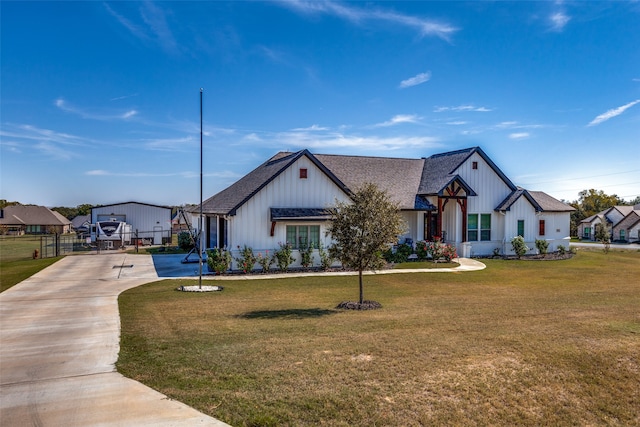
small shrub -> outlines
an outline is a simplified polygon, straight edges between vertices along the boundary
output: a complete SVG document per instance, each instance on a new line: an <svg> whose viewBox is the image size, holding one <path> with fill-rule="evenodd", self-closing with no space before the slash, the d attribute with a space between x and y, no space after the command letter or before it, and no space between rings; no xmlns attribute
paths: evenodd
<svg viewBox="0 0 640 427"><path fill-rule="evenodd" d="M393 263L400 263L407 262L409 257L413 252L413 248L409 245L405 244L401 244L394 247L390 247L382 253L382 257L388 262Z"/></svg>
<svg viewBox="0 0 640 427"><path fill-rule="evenodd" d="M535 241L535 245L540 254L543 255L547 254L548 248L549 243L546 240L542 239L536 239Z"/></svg>
<svg viewBox="0 0 640 427"><path fill-rule="evenodd" d="M429 253L428 243L425 241L418 241L416 244L416 256L417 254L419 260L424 260L428 257Z"/></svg>
<svg viewBox="0 0 640 427"><path fill-rule="evenodd" d="M397 261L394 261L398 263L406 262L408 261L408 257L413 253L413 249L411 245L406 244L402 244L397 247L395 256L396 254Z"/></svg>
<svg viewBox="0 0 640 427"><path fill-rule="evenodd" d="M239 268L245 273L252 271L257 260L257 259L253 252L252 248L245 245L241 250L239 245L238 248L240 251L240 256L235 259L238 264Z"/></svg>
<svg viewBox="0 0 640 427"><path fill-rule="evenodd" d="M207 250L207 264L210 270L216 272L216 274L222 274L230 268L232 260L231 254L228 250L215 247L215 248Z"/></svg>
<svg viewBox="0 0 640 427"><path fill-rule="evenodd" d="M269 254L268 250L267 250L264 255L262 253L258 253L257 260L257 262L261 267L263 273L268 273L270 269L270 266L274 263L273 259Z"/></svg>
<svg viewBox="0 0 640 427"><path fill-rule="evenodd" d="M326 271L330 268L333 263L335 259L331 256L329 252L324 249L324 247L320 246L318 250L319 252L321 268Z"/></svg>
<svg viewBox="0 0 640 427"><path fill-rule="evenodd" d="M187 231L183 231L178 234L178 247L183 250L185 251L189 251L194 248L194 239L192 235Z"/></svg>
<svg viewBox="0 0 640 427"><path fill-rule="evenodd" d="M512 248L513 250L516 254L519 260L523 255L527 254L526 253L529 249L526 245L523 237L521 236L515 236L511 241Z"/></svg>
<svg viewBox="0 0 640 427"><path fill-rule="evenodd" d="M500 248L494 248L493 253L493 257L500 257Z"/></svg>
<svg viewBox="0 0 640 427"><path fill-rule="evenodd" d="M566 250L564 246L562 245L558 245L557 252L558 250L559 255L564 255L566 254Z"/></svg>
<svg viewBox="0 0 640 427"><path fill-rule="evenodd" d="M275 264L277 264L279 269L284 272L288 271L288 267L296 260L292 255L292 245L288 242L284 244L279 242L279 249L274 251L273 259Z"/></svg>
<svg viewBox="0 0 640 427"><path fill-rule="evenodd" d="M442 255L446 262L450 262L455 258L457 258L457 253L456 249L454 245L446 244L444 244L444 247Z"/></svg>
<svg viewBox="0 0 640 427"><path fill-rule="evenodd" d="M313 257L313 253L314 249L312 244L307 247L308 248L300 249L301 259L301 264L305 269L313 265L314 262Z"/></svg>

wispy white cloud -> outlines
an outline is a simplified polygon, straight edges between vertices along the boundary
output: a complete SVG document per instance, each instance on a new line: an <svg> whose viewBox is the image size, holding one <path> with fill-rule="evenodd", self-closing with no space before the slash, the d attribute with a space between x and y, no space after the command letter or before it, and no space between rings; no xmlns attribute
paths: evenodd
<svg viewBox="0 0 640 427"><path fill-rule="evenodd" d="M122 120L126 120L138 115L138 111L134 109L129 110L124 112L108 114L102 114L90 112L81 109L71 105L62 98L55 99L54 105L61 110L68 113L74 114L86 119L101 120L101 121Z"/></svg>
<svg viewBox="0 0 640 427"><path fill-rule="evenodd" d="M468 122L464 121L450 121L452 122L448 122L445 124L457 126L462 125L468 124Z"/></svg>
<svg viewBox="0 0 640 427"><path fill-rule="evenodd" d="M320 126L316 124L313 124L312 126L305 128L297 128L291 130L293 131L325 131L329 130L328 128Z"/></svg>
<svg viewBox="0 0 640 427"><path fill-rule="evenodd" d="M409 136L385 137L353 135L348 135L333 132L322 134L307 132L288 132L279 134L274 138L274 142L281 146L328 150L337 148L342 150L346 149L349 150L394 151L404 149L419 149L430 148L440 146L438 138L427 136Z"/></svg>
<svg viewBox="0 0 640 427"><path fill-rule="evenodd" d="M121 177L137 177L141 178L150 177L155 177L159 178L166 177L175 177L192 178L199 177L199 173L191 171L169 172L164 173L152 172L117 172L99 169L89 170L84 172L84 175L89 176ZM227 171L218 171L220 172L205 173L202 175L206 177L223 178L237 178L241 176L235 172Z"/></svg>
<svg viewBox="0 0 640 427"><path fill-rule="evenodd" d="M164 50L175 54L178 50L178 45L174 37L167 21L166 15L164 10L157 6L154 2L148 1L143 3L140 11L142 18L149 28L157 41Z"/></svg>
<svg viewBox="0 0 640 427"><path fill-rule="evenodd" d="M257 133L253 132L244 136L243 139L245 141L251 142L253 143L262 141L262 139Z"/></svg>
<svg viewBox="0 0 640 427"><path fill-rule="evenodd" d="M105 2L103 4L108 13L112 15L117 21L131 32L135 36L140 39L147 40L150 38L145 32L144 28L143 28L115 11L115 10L111 8L109 4Z"/></svg>
<svg viewBox="0 0 640 427"><path fill-rule="evenodd" d="M4 129L0 131L0 136L18 139L34 141L54 143L64 145L71 145L82 146L87 141L84 138L66 133L57 132L49 129L45 129L26 124L19 125L8 125L12 130L8 131Z"/></svg>
<svg viewBox="0 0 640 427"><path fill-rule="evenodd" d="M633 101L628 103L622 106L609 110L604 113L599 115L590 122L587 126L594 126L606 121L619 115L623 113L628 109L639 103L640 103L640 99Z"/></svg>
<svg viewBox="0 0 640 427"><path fill-rule="evenodd" d="M565 26L567 25L571 18L565 12L561 11L556 11L549 16L549 21L550 29L553 31L559 32L563 31Z"/></svg>
<svg viewBox="0 0 640 427"><path fill-rule="evenodd" d="M375 124L374 127L387 127L407 123L418 123L422 117L415 115L396 115L389 120L381 123Z"/></svg>
<svg viewBox="0 0 640 427"><path fill-rule="evenodd" d="M390 10L357 8L343 3L328 1L309 1L297 0L295 1L283 1L279 3L284 6L308 14L316 14L320 13L334 15L357 24L362 24L367 21L380 21L400 25L417 30L421 36L435 36L448 41L453 34L459 29L449 24L398 13Z"/></svg>
<svg viewBox="0 0 640 427"><path fill-rule="evenodd" d="M517 121L505 121L493 126L497 129L537 129L547 127L547 126L539 124L523 124Z"/></svg>
<svg viewBox="0 0 640 427"><path fill-rule="evenodd" d="M430 80L431 76L431 72L427 71L427 72L417 74L417 75L407 79L401 81L399 87L402 88L406 88L418 85L426 82Z"/></svg>
<svg viewBox="0 0 640 427"><path fill-rule="evenodd" d="M440 112L454 111L452 112L490 112L494 110L486 107L477 107L473 105L462 105L450 107L446 106L436 107L433 111L437 113Z"/></svg>
<svg viewBox="0 0 640 427"><path fill-rule="evenodd" d="M14 125L5 125L5 126L0 132L3 147L9 147L9 151L16 153L24 153L42 155L50 159L63 160L70 160L81 156L79 154L90 141L78 136L42 128L28 124ZM11 143L4 143L8 138Z"/></svg>
<svg viewBox="0 0 640 427"><path fill-rule="evenodd" d="M191 136L186 136L188 137L176 138L157 139L149 140L144 140L143 142L146 149L154 151L167 151L176 152L191 151L196 142L195 138Z"/></svg>
<svg viewBox="0 0 640 427"><path fill-rule="evenodd" d="M527 138L531 135L527 132L520 132L516 133L513 133L509 134L509 138L515 140Z"/></svg>
<svg viewBox="0 0 640 427"><path fill-rule="evenodd" d="M138 96L138 93L134 93L136 94L127 95L111 98L110 101L116 101Z"/></svg>
<svg viewBox="0 0 640 427"><path fill-rule="evenodd" d="M139 23L134 20L129 18L118 12L108 4L104 2L104 6L108 13L112 16L133 35L140 40L147 42L151 41L155 42L165 51L171 53L177 53L179 50L179 46L170 28L165 11L152 1L147 1L142 3L139 9L139 16L135 18L141 20Z"/></svg>

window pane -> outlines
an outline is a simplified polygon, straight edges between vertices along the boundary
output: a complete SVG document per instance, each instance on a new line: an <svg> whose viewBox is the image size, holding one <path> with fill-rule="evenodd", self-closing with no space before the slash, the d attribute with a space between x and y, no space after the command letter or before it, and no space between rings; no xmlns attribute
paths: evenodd
<svg viewBox="0 0 640 427"><path fill-rule="evenodd" d="M469 230L468 233L468 241L477 241L478 239L478 232L475 230Z"/></svg>
<svg viewBox="0 0 640 427"><path fill-rule="evenodd" d="M286 243L287 243L291 244L295 248L297 244L296 233L296 227L294 226L287 226L286 231Z"/></svg>
<svg viewBox="0 0 640 427"><path fill-rule="evenodd" d="M306 248L308 245L308 227L306 226L299 226L298 229L298 248Z"/></svg>
<svg viewBox="0 0 640 427"><path fill-rule="evenodd" d="M540 220L539 223L539 234L540 236L544 236L545 234L545 220Z"/></svg>
<svg viewBox="0 0 640 427"><path fill-rule="evenodd" d="M468 230L477 230L478 226L478 214L469 214L468 217Z"/></svg>
<svg viewBox="0 0 640 427"><path fill-rule="evenodd" d="M481 240L484 241L490 241L491 239L491 231L489 230L482 230L481 233Z"/></svg>
<svg viewBox="0 0 640 427"><path fill-rule="evenodd" d="M481 217L481 229L486 230L490 230L491 228L491 214L482 214Z"/></svg>
<svg viewBox="0 0 640 427"><path fill-rule="evenodd" d="M319 224L314 226L310 226L310 238L309 236L310 243L315 249L319 248L320 238L320 228Z"/></svg>
<svg viewBox="0 0 640 427"><path fill-rule="evenodd" d="M518 220L517 225L517 230L518 236L524 237L524 220Z"/></svg>

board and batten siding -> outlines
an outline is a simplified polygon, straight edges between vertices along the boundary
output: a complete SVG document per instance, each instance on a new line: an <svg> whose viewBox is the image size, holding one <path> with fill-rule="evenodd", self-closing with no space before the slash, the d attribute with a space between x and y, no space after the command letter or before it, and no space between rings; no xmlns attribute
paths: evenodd
<svg viewBox="0 0 640 427"><path fill-rule="evenodd" d="M336 199L343 201L349 201L348 196L323 172L312 162L306 157L302 157L294 163L263 188L238 209L235 216L230 217L229 232L229 246L234 250L245 245L252 247L256 251L272 250L278 247L278 243L284 243L286 239L286 225L309 224L321 224L321 240L328 247L329 238L325 238L326 222L320 221L316 223L308 222L278 222L275 227L273 236L271 236L270 208L323 208L333 206ZM303 179L299 177L300 169L307 169L307 178Z"/></svg>
<svg viewBox="0 0 640 427"><path fill-rule="evenodd" d="M475 192L478 196L468 196L467 201L467 214L491 214L491 240L470 242L470 255L484 255L491 254L494 249L501 246L504 235L504 218L494 210L512 191L509 187L485 160L478 153L474 153L453 172L461 177ZM448 211L450 202L445 210L444 222L451 224L452 230L447 230L447 240L456 242L460 252L463 247L459 245L468 236L463 236L462 223L462 214L458 206L454 213ZM473 168L473 162L477 162L477 169Z"/></svg>
<svg viewBox="0 0 640 427"><path fill-rule="evenodd" d="M483 158L479 154L475 153L456 169L455 173L461 176L464 181L475 191L478 196L474 196L468 197L468 213L492 213L494 210L512 191L508 186ZM478 168L472 169L473 162L477 162Z"/></svg>

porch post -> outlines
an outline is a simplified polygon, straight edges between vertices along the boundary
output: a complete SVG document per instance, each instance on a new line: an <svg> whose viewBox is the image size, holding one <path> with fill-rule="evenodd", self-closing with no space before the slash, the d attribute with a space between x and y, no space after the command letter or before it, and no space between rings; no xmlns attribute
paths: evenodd
<svg viewBox="0 0 640 427"><path fill-rule="evenodd" d="M462 224L462 242L466 242L467 240L467 199L465 198L461 200Z"/></svg>
<svg viewBox="0 0 640 427"><path fill-rule="evenodd" d="M437 234L442 240L442 225L443 207L442 198L438 197L438 206L437 227Z"/></svg>

